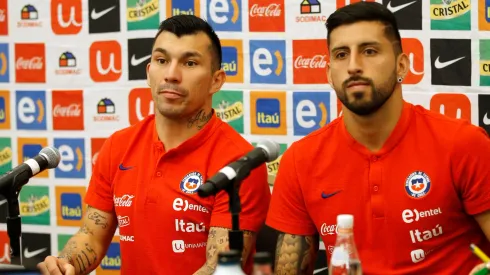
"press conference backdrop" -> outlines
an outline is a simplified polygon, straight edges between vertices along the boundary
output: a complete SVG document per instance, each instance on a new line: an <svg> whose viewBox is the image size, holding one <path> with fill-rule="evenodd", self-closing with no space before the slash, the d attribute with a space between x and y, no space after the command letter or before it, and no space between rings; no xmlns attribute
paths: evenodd
<svg viewBox="0 0 490 275"><path fill-rule="evenodd" d="M45 146L56 146L64 157L58 168L41 173L22 189L20 196L23 221L25 262L29 266L50 254L56 254L77 229L85 209L83 202L93 163L104 140L115 131L138 122L154 110L146 80L145 65L150 61L151 45L160 21L172 15L193 14L207 19L223 41L223 66L227 74L227 81L222 90L214 96L213 103L218 115L252 143L263 137L273 138L280 143L282 153L293 142L329 123L339 115L338 101L326 77L327 52L325 19L337 8L350 3L346 0L126 0L49 0L0 0L0 172L4 173L25 160L34 156ZM379 0L396 14L403 39L403 47L411 62L410 72L404 80L404 95L407 100L453 117L466 119L490 132L490 0L412 0ZM120 266L119 239L116 235L96 274L117 274ZM1 200L0 262L9 263L8 240L5 230L5 200ZM281 158L268 165L270 175L276 174ZM324 224L320 234L334 234L335 228Z"/></svg>

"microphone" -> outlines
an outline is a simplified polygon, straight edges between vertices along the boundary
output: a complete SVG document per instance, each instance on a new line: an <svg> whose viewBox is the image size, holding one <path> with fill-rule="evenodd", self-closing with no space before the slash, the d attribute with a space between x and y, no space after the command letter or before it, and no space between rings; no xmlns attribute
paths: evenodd
<svg viewBox="0 0 490 275"><path fill-rule="evenodd" d="M56 148L52 147L46 147L41 150L39 154L33 158L27 160L23 163L11 170L0 176L0 194L7 197L13 186L17 178L26 181L20 184L25 184L28 179L47 169L49 169L57 167L61 159L60 153Z"/></svg>
<svg viewBox="0 0 490 275"><path fill-rule="evenodd" d="M278 158L280 152L280 148L279 144L271 140L266 139L258 142L257 147L240 159L229 164L199 187L197 192L200 197L207 197L213 195L226 188L236 178L238 173L244 173L245 177L249 175L250 171L266 162L270 162Z"/></svg>

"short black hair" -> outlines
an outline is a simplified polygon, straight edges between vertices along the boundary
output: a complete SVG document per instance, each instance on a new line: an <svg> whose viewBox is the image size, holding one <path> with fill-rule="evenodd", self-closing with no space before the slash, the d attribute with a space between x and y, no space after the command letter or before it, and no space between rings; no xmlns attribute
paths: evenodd
<svg viewBox="0 0 490 275"><path fill-rule="evenodd" d="M222 58L222 50L220 41L217 35L211 26L203 19L193 15L177 15L168 18L161 22L157 33L154 40L152 48L158 36L164 31L172 33L178 37L186 35L192 35L201 32L205 33L209 37L211 41L210 49L213 56L211 64L213 73L221 68Z"/></svg>
<svg viewBox="0 0 490 275"><path fill-rule="evenodd" d="M380 3L374 2L359 2L345 6L337 10L329 16L326 22L327 32L327 42L330 41L331 32L340 26L347 25L363 21L381 22L385 27L385 36L392 42L394 51L397 56L402 52L401 38L396 19L393 13Z"/></svg>

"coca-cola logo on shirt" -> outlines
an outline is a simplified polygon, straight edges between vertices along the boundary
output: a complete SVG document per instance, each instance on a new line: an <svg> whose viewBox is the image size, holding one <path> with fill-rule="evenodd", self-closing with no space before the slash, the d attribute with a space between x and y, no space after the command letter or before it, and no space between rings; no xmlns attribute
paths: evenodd
<svg viewBox="0 0 490 275"><path fill-rule="evenodd" d="M327 62L327 57L328 56L319 54L312 57L305 57L301 56L301 55L296 58L294 62L294 67L297 68L310 68L314 69L322 68L326 68Z"/></svg>
<svg viewBox="0 0 490 275"><path fill-rule="evenodd" d="M71 104L68 106L62 106L58 103L53 109L53 117L80 117L81 115L81 105L79 104Z"/></svg>
<svg viewBox="0 0 490 275"><path fill-rule="evenodd" d="M259 4L255 4L251 7L250 12L250 16L253 17L259 16L262 17L279 17L281 14L281 5L279 4L272 3L267 6L259 6Z"/></svg>
<svg viewBox="0 0 490 275"><path fill-rule="evenodd" d="M21 69L26 70L42 70L43 68L43 58L41 57L33 57L29 59L26 59L22 57L21 57L17 60L16 65L16 69L19 70Z"/></svg>
<svg viewBox="0 0 490 275"><path fill-rule="evenodd" d="M336 224L328 225L325 223L323 223L321 227L321 228L320 232L322 236L330 235L334 235L338 233L337 229L337 225Z"/></svg>
<svg viewBox="0 0 490 275"><path fill-rule="evenodd" d="M132 195L124 194L124 195L120 197L116 197L114 194L114 206L117 207L129 207L131 206L133 201L132 200L134 197L134 195Z"/></svg>

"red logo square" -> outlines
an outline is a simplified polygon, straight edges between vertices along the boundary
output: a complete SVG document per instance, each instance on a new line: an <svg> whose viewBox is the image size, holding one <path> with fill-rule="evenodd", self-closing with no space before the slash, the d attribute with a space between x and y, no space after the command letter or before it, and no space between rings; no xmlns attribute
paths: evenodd
<svg viewBox="0 0 490 275"><path fill-rule="evenodd" d="M84 130L84 120L83 97L83 90L70 90L66 91L54 90L52 93L52 106L53 130Z"/></svg>
<svg viewBox="0 0 490 275"><path fill-rule="evenodd" d="M99 152L101 149L104 143L107 139L108 138L91 138L91 149L92 165L95 165Z"/></svg>
<svg viewBox="0 0 490 275"><path fill-rule="evenodd" d="M45 43L33 43L31 44L15 44L15 51L16 73L16 83L46 83L45 48Z"/></svg>
<svg viewBox="0 0 490 275"><path fill-rule="evenodd" d="M8 35L8 23L9 19L8 14L8 7L7 0L0 0L0 35Z"/></svg>
<svg viewBox="0 0 490 275"><path fill-rule="evenodd" d="M284 0L249 0L249 28L251 32L285 32L285 9Z"/></svg>
<svg viewBox="0 0 490 275"><path fill-rule="evenodd" d="M293 84L328 84L327 71L327 65L329 57L328 54L328 48L326 40L317 39L319 40L293 40Z"/></svg>

